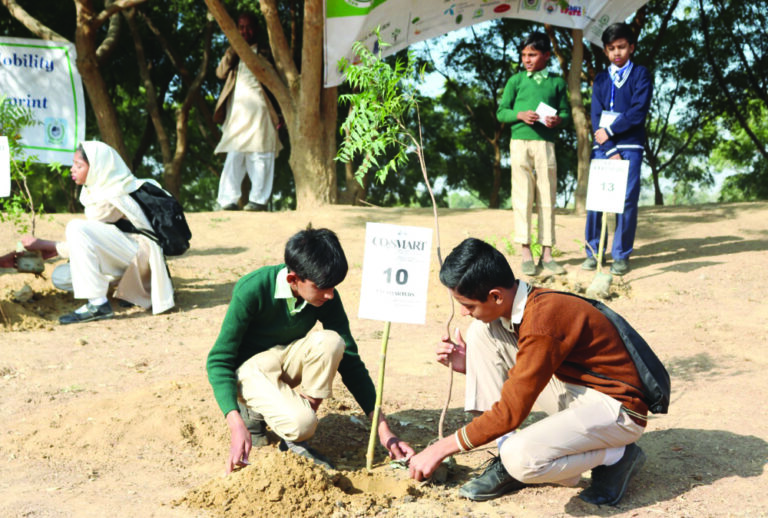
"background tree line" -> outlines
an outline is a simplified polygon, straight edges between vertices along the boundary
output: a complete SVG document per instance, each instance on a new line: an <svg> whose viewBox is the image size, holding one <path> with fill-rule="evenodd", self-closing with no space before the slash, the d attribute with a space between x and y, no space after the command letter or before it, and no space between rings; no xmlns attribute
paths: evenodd
<svg viewBox="0 0 768 518"><path fill-rule="evenodd" d="M200 1L190 0L74 0L59 2L0 0L10 16L0 17L0 29L4 35L72 41L77 46L77 63L88 97L86 138L98 138L116 147L139 176L155 176L191 210L212 210L223 156L212 154L220 134L210 115L221 85L213 70L230 44L273 96L286 124L280 135L284 148L277 160L273 201L276 208L309 208L329 203L420 206L429 204L416 160L381 184L366 178L360 186L353 178L355 164L341 164L333 159L342 136L338 130L347 110L338 106L337 95L348 87L322 88L322 0ZM694 0L650 0L631 20L639 38L635 60L652 70L655 83L654 101L648 121L645 159L656 204L663 204L662 179L675 186L666 201L675 204L695 199L699 189L713 185L713 171L730 171L719 197L723 201L768 198L768 94L766 90L766 11L760 1ZM519 45L530 30L546 30L555 48L549 69L568 79L575 125L562 133L557 145L560 198L583 210L590 146L589 105L593 78L608 65L600 48L584 43L581 31L503 19L432 41L419 54L435 73L443 75L445 87L439 95L421 100L419 116L424 138L427 164L441 205L448 205L450 193L467 192L477 203L497 208L509 203L508 130L494 118L504 83L519 68ZM76 210L76 193L68 178L53 174L37 175L32 194L43 199L48 210ZM270 49L266 57L249 52L233 21L238 10L251 9L260 16L259 46Z"/></svg>

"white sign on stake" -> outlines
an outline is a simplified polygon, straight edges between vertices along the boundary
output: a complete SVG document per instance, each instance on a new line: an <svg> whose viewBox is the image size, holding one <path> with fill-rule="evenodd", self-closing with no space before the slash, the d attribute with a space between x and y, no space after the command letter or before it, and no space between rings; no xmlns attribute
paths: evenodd
<svg viewBox="0 0 768 518"><path fill-rule="evenodd" d="M7 136L0 136L0 197L6 197L10 196L11 185L10 168L10 150Z"/></svg>
<svg viewBox="0 0 768 518"><path fill-rule="evenodd" d="M586 206L587 210L600 212L623 213L627 186L629 164L629 160L593 159L590 165Z"/></svg>
<svg viewBox="0 0 768 518"><path fill-rule="evenodd" d="M362 281L358 317L391 322L425 324L432 235L432 229L426 228L375 223L367 222Z"/></svg>

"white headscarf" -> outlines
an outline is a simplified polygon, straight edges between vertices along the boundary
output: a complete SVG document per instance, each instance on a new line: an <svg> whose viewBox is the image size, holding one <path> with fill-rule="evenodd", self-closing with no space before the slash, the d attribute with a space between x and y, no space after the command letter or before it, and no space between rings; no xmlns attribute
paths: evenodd
<svg viewBox="0 0 768 518"><path fill-rule="evenodd" d="M105 143L96 141L86 141L82 143L89 166L89 170L79 198L82 205L86 208L132 192L139 188L141 183L131 172L128 167L115 149Z"/></svg>

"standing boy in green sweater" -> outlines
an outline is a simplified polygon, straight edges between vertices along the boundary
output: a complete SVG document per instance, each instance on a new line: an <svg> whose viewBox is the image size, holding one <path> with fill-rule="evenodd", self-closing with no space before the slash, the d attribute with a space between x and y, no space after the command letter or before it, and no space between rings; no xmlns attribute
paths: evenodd
<svg viewBox="0 0 768 518"><path fill-rule="evenodd" d="M542 252L539 266L555 274L564 274L565 270L552 258L551 249L555 242L554 223L554 211L557 189L557 172L554 141L560 129L567 125L571 119L567 95L567 87L563 78L550 73L545 69L549 60L551 51L550 41L546 34L534 32L523 42L521 54L524 70L508 79L497 113L497 119L503 123L509 123L511 127L510 158L512 177L512 203L515 221L514 241L522 245L522 274L535 276L539 271L531 253L531 215L535 193L538 207L539 240L542 245Z"/></svg>
<svg viewBox="0 0 768 518"><path fill-rule="evenodd" d="M231 436L227 473L236 467L246 465L253 442L265 444L265 422L281 439L280 448L309 458L326 467L332 467L328 460L305 443L314 433L318 423L316 411L323 400L331 396L334 374L339 371L343 382L369 417L373 414L376 395L374 385L358 353L344 308L335 287L343 281L348 270L346 258L336 235L328 229L307 229L291 237L286 245L283 264L263 267L244 276L237 283L218 338L208 356L207 372L216 400L225 416ZM382 413L377 426L380 441L394 459L413 455L413 449L394 435ZM311 332L317 321L322 324L323 330Z"/></svg>

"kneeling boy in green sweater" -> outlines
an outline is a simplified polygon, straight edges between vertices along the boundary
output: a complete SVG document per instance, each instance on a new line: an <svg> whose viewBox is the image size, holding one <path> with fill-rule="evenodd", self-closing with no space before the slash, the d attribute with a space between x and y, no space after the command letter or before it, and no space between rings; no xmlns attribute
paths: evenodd
<svg viewBox="0 0 768 518"><path fill-rule="evenodd" d="M265 422L281 439L280 448L305 456L326 467L331 467L330 462L304 442L314 434L317 424L316 411L323 400L331 396L334 375L338 370L345 385L368 416L372 418L375 402L375 388L351 334L348 318L335 287L343 281L349 269L346 258L336 234L327 229L306 229L290 238L285 247L284 264L263 267L244 276L237 283L219 335L207 358L207 372L216 400L225 416L231 435L230 451L227 462L227 474L237 466L246 466L253 441L265 442ZM377 426L380 441L394 459L414 454L412 447L394 435L382 413ZM310 332L319 320L324 330Z"/></svg>

